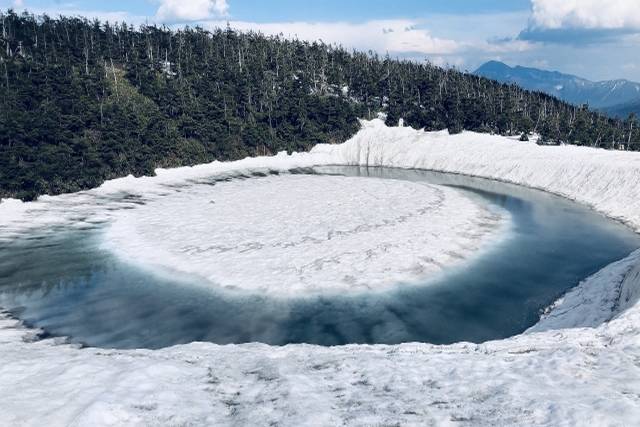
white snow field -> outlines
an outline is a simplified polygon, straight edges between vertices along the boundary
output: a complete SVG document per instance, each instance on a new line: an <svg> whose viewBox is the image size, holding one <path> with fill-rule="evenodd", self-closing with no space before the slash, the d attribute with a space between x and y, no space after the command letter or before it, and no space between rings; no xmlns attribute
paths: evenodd
<svg viewBox="0 0 640 427"><path fill-rule="evenodd" d="M467 258L479 249L505 225L506 211L487 208L452 188L415 182L337 176L283 175L221 183L214 186L196 185L132 210L119 211L106 235L107 246L124 259L150 266L161 267L207 278L211 285L274 296L305 295L318 293L380 290L405 282L411 282L440 271L444 266Z"/></svg>
<svg viewBox="0 0 640 427"><path fill-rule="evenodd" d="M590 277L555 304L529 332L511 338L477 345L466 343L443 346L423 344L323 347L307 345L268 346L261 344L225 345L195 343L158 350L127 350L81 349L57 339L33 340L37 331L27 329L18 321L0 314L0 425L331 425L635 425L640 414L640 250ZM115 204L136 206L135 196L124 201L114 196L123 192L144 196L149 207L167 197L179 204L180 196L166 195L186 181L204 181L207 177L256 168L277 169L330 164L422 168L500 179L564 195L640 229L640 154L565 146L544 147L471 132L450 136L445 132L427 133L406 128L388 128L378 120L363 123L362 131L342 145L321 145L306 153L158 171L158 177L114 179L96 190L56 197L43 197L35 202L4 201L0 205L0 238L8 238L35 225L67 223L78 226L109 219L117 228L120 212L108 209ZM427 199L438 191L426 187ZM184 213L198 218L203 212ZM419 191L410 185L401 191Z"/></svg>

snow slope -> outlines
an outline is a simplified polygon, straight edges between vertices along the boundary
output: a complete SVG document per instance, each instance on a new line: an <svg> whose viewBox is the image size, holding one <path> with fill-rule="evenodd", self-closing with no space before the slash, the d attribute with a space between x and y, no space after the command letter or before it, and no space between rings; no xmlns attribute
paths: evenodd
<svg viewBox="0 0 640 427"><path fill-rule="evenodd" d="M10 425L305 425L633 425L640 416L640 270L640 251L607 267L567 294L530 332L509 339L476 345L463 343L447 346L420 344L326 347L295 345L273 347L257 344L220 346L199 342L155 351L142 350L124 351L79 348L52 340L31 341L35 332L0 314L0 423ZM24 204L13 202L0 204L1 233L5 238L34 225L54 222L113 219L113 215L95 204L109 204L109 196L124 191L152 198L178 183L241 169L295 167L325 164L352 164L432 169L499 179L551 191L589 205L640 230L640 154L603 151L576 147L542 147L529 143L518 143L495 136L466 133L450 136L445 133L426 133L406 128L387 128L379 121L371 121L346 144L317 146L309 153L163 171L155 178L113 180L96 190Z"/></svg>

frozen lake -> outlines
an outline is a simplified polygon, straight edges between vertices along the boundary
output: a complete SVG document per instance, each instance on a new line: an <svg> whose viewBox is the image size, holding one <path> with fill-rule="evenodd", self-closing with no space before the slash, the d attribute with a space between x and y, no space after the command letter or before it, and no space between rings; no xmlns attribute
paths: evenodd
<svg viewBox="0 0 640 427"><path fill-rule="evenodd" d="M543 192L483 179L421 171L378 168L326 167L314 169L315 174L356 176L383 182L397 181L442 186L464 196L447 207L448 222L436 223L445 241L438 242L428 259L444 267L422 280L366 292L367 280L383 284L386 270L372 272L365 260L349 255L343 261L360 267L364 281L355 293L344 292L274 295L257 286L258 292L235 291L244 276L259 283L262 272L252 264L277 252L261 252L257 259L229 258L227 265L231 271L242 260L250 260L241 270L252 274L222 277L233 285L223 287L202 286L203 278L191 271L158 272L144 263L128 262L104 245L105 223L74 230L61 226L53 233L41 233L36 229L16 239L0 243L0 306L49 334L69 337L72 341L94 346L125 348L156 348L195 341L223 343L262 342L271 344L304 343L331 345L354 343L377 343L482 341L506 337L522 332L537 321L540 311L581 280L640 246L640 238L634 232L580 205ZM392 188L398 200L376 202L370 198L361 201L370 209L379 209L391 202L403 220L392 224L394 233L375 237L397 238L397 248L380 255L380 262L404 263L403 244L409 255L420 246L421 221L430 221L429 214L404 219L405 195L424 190L409 184ZM122 225L115 239L125 246L137 239L129 257L143 259L164 245L174 245L175 232L154 236L153 227L136 237ZM508 213L507 236L476 249L482 235L467 237L474 232L464 215L468 209L478 209L474 217L484 217L480 225L498 228L500 212ZM294 290L297 276L314 284L319 280L333 280L331 275L287 275L283 268L281 276L263 278L273 288L280 280ZM449 265L436 257L441 248L465 258L464 247L476 254L465 261ZM160 208L157 217L151 211L123 224L129 227L157 221L166 228ZM216 276L221 271L213 268L195 252L188 253L204 272ZM180 210L186 199L161 207L178 210L188 225L192 209ZM438 191L425 187L425 201L441 203ZM255 177L240 180L249 185L264 178ZM305 250L297 250L291 257L305 255ZM265 242L274 237L265 231ZM315 212L322 218L322 205ZM454 252L447 244L460 246ZM173 266L181 260L168 259ZM146 208L141 200L139 213ZM456 230L446 230L448 223ZM273 263L283 262L274 256ZM191 239L197 239L197 229Z"/></svg>

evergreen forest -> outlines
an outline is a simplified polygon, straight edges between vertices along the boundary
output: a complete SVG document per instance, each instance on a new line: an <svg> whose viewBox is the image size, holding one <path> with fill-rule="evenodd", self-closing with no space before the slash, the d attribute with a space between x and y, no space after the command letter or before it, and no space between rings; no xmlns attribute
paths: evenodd
<svg viewBox="0 0 640 427"><path fill-rule="evenodd" d="M449 129L452 134L466 130L523 136L535 131L548 143L568 143L608 148L640 150L640 123L633 115L624 120L610 118L581 106L571 105L543 93L531 92L452 69L441 68L429 63L395 59L370 52L349 51L337 46L234 31L229 28L209 31L197 27L178 30L155 26L130 26L70 17L19 15L10 10L0 14L0 197L14 197L29 200L43 194L55 194L96 187L105 180L126 175L152 175L156 167L171 167L275 153L282 150L303 151L319 143L337 143L346 140L359 129L358 118L372 118L383 112L389 125L397 125L400 118L409 126L431 130Z"/></svg>

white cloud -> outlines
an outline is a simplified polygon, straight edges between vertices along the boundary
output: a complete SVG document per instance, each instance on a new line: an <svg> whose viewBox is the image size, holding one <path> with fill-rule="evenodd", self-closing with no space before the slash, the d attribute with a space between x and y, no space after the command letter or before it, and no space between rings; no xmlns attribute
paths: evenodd
<svg viewBox="0 0 640 427"><path fill-rule="evenodd" d="M433 56L428 58L429 62L434 65L446 68L461 68L465 64L465 60L461 57L455 56L446 56L448 57L440 56Z"/></svg>
<svg viewBox="0 0 640 427"><path fill-rule="evenodd" d="M566 28L583 29L593 29L640 30L640 0L532 0L532 10L531 23L533 27L545 29L562 29Z"/></svg>
<svg viewBox="0 0 640 427"><path fill-rule="evenodd" d="M510 38L492 41L488 42L482 41L468 44L469 48L474 48L477 50L488 53L514 53L525 52L534 49L537 45L534 43L529 41Z"/></svg>
<svg viewBox="0 0 640 427"><path fill-rule="evenodd" d="M24 5L24 0L14 0L13 3L13 7L18 8L22 8Z"/></svg>
<svg viewBox="0 0 640 427"><path fill-rule="evenodd" d="M419 28L419 22L410 20L378 20L362 23L336 22L297 22L261 23L238 21L233 21L229 23L231 27L242 31L253 30L269 35L276 35L281 34L285 37L312 41L319 40L332 44L339 44L347 48L356 48L360 50L372 50L382 53L388 52L393 53L448 54L457 51L461 45L452 40L433 37L426 29ZM226 22L215 21L200 23L210 28L226 26Z"/></svg>
<svg viewBox="0 0 640 427"><path fill-rule="evenodd" d="M181 22L203 20L227 15L229 7L226 0L161 0L160 5L156 13L156 18L162 22Z"/></svg>
<svg viewBox="0 0 640 427"><path fill-rule="evenodd" d="M148 18L144 16L133 15L125 11L111 11L91 10L77 9L74 4L63 4L57 7L45 7L47 8L32 7L25 5L23 0L18 0L22 2L22 6L14 6L17 7L22 7L24 11L37 15L46 15L53 18L60 16L75 17L83 17L89 20L97 19L103 22L108 22L112 23L119 22L124 22L133 25L139 25L148 22Z"/></svg>

